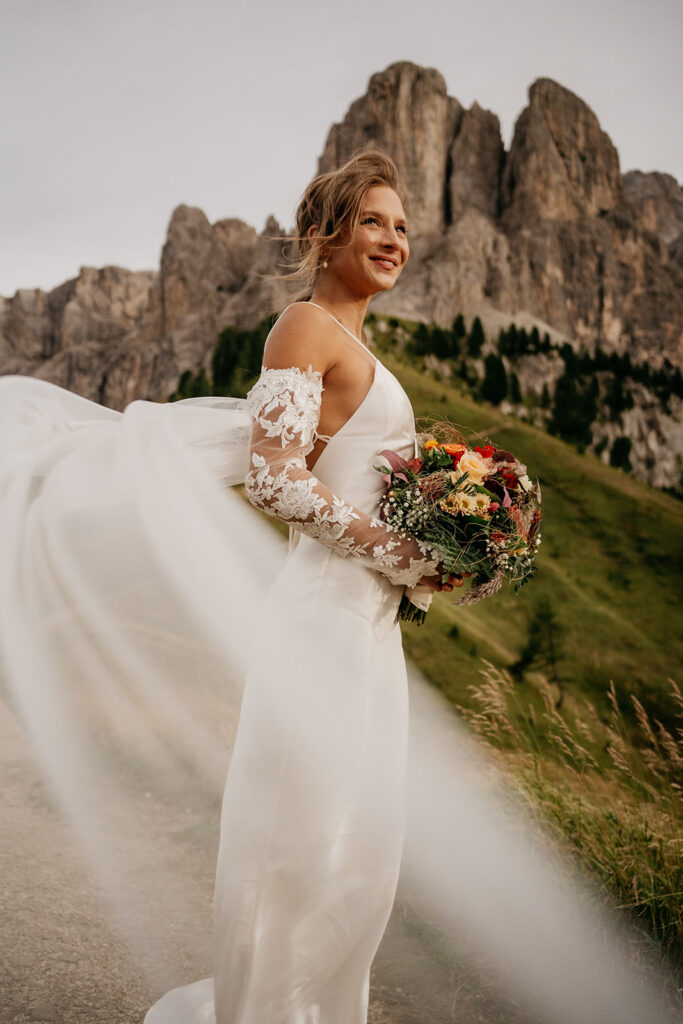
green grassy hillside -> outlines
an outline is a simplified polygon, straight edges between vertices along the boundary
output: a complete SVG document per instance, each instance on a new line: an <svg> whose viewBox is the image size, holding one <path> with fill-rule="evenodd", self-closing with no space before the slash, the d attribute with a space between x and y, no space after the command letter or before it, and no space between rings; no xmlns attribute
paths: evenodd
<svg viewBox="0 0 683 1024"><path fill-rule="evenodd" d="M511 587L476 605L457 607L457 594L437 594L423 626L401 623L405 650L489 746L502 768L538 812L545 827L567 844L581 869L595 879L607 902L630 915L644 944L658 952L668 973L671 1002L683 1009L683 697L676 682L683 652L680 576L683 565L683 504L537 428L502 414L498 408L473 401L455 380L452 386L425 370L422 360L400 354L389 333L375 331L375 341L383 363L398 377L410 397L417 418L448 419L469 436L476 433L514 452L541 483L543 498L542 539L535 578L515 595ZM520 659L534 624L547 631L551 622L553 658L541 657L513 677L508 670Z"/></svg>
<svg viewBox="0 0 683 1024"><path fill-rule="evenodd" d="M552 606L559 627L561 650L557 671L563 685L601 701L611 679L621 702L627 690L634 691L648 711L672 728L675 709L666 679L677 674L683 652L681 621L680 576L683 565L683 504L553 437L514 418L464 397L458 390L399 359L387 346L380 355L408 392L417 417L444 418L511 450L527 465L530 475L540 480L543 496L542 543L537 557L538 575L515 595L511 587L479 605L457 608L452 595L438 595L423 627L405 626L405 644L433 681L449 694L464 697L464 684L479 672L481 656L500 666L509 666L517 659L526 640L530 619L542 598Z"/></svg>

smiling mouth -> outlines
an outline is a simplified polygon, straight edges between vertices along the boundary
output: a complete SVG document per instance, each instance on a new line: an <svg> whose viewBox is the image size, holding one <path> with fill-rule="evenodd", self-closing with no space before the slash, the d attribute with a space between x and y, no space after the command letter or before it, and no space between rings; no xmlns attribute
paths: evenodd
<svg viewBox="0 0 683 1024"><path fill-rule="evenodd" d="M371 257L371 260L376 263L380 266L388 270L396 269L397 263L389 258L375 257Z"/></svg>

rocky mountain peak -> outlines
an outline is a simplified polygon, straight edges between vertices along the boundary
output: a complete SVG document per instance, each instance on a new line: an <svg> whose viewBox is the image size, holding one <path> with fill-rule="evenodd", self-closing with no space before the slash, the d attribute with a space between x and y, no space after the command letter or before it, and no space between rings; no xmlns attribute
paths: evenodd
<svg viewBox="0 0 683 1024"><path fill-rule="evenodd" d="M421 67L406 60L390 64L385 70L372 75L366 93L351 105L343 121L332 126L319 161L318 173L323 173L340 166L358 150L380 145L397 161L411 200L411 230L419 234L438 234L444 229L446 218L446 203L444 187L450 144L463 109L457 100L448 96L445 79L437 69Z"/></svg>
<svg viewBox="0 0 683 1024"><path fill-rule="evenodd" d="M531 224L541 220L577 220L586 216L598 216L618 206L623 200L618 152L590 107L570 90L549 78L538 78L529 88L529 103L517 120L504 174L502 201L505 225Z"/></svg>

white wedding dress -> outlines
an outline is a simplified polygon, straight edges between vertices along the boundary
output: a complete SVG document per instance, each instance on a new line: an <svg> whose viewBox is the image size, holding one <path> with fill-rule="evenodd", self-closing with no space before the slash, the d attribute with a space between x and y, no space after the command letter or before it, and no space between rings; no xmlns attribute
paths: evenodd
<svg viewBox="0 0 683 1024"><path fill-rule="evenodd" d="M319 456L312 476L303 459L315 441L322 390L321 377L310 369L265 370L246 399L255 423L246 491L253 502L304 531L293 534L289 556L268 594L262 618L268 632L247 676L236 741L224 796L216 883L214 978L167 994L146 1016L146 1024L184 1024L215 1019L218 1024L363 1024L367 1019L370 967L393 905L404 835L404 791L408 725L406 670L396 612L406 584L412 586L439 563L427 547L387 529L374 515L383 486L378 452L388 447L409 459L415 453L415 425L411 404L397 379L375 358L374 380L364 400Z"/></svg>
<svg viewBox="0 0 683 1024"><path fill-rule="evenodd" d="M26 378L5 381L4 437L14 443L4 481L7 534L19 522L43 521L35 535L52 549L36 566L36 576L59 565L59 585L86 569L94 591L119 561L115 602L107 596L95 640L110 634L113 658L130 638L118 624L136 617L150 615L143 597L131 612L129 597L149 545L155 548L145 579L160 561L180 600L214 570L196 535L217 525L224 533L216 557L239 582L221 596L223 635L214 627L216 643L232 654L240 646L240 597L247 585L244 558L258 572L257 553L233 503L224 508L210 484L244 482L251 503L290 524L290 550L258 610L258 636L251 636L238 727L224 794L215 895L214 977L167 993L145 1016L148 1024L366 1024L370 968L394 901L403 844L408 717L406 669L396 614L402 593L439 564L435 550L386 526L376 515L382 487L380 451L390 449L409 459L416 451L415 423L410 401L396 377L374 356L374 376L367 395L347 422L327 442L311 474L304 459L315 443L323 386L321 376L310 368L264 369L246 400L205 399L160 406L136 401L122 414L102 409L44 382ZM188 506L194 550L194 580L174 572L171 556L183 559L181 527L173 528L176 507L200 490L204 504ZM28 642L7 660L25 689L28 676L54 673L52 649L33 673L26 663ZM30 625L30 614L16 618L14 595L6 589L3 610L9 644ZM64 543L54 544L54 491L74 522ZM140 537L134 528L136 557L125 561L122 525L138 519L148 520ZM35 555L34 542L6 555L20 571ZM158 441L159 420L176 428L177 451ZM98 542L98 515L109 521L120 549L111 556L106 525ZM126 606L112 630L108 617L124 593ZM31 466L24 487L16 487L16 466ZM48 610L61 638L59 597ZM193 489L172 474L195 472ZM221 617L207 590L206 615ZM87 555L77 547L93 528ZM132 474L129 466L143 456L148 459ZM196 617L203 604L188 594ZM245 442L246 413L251 427L250 446ZM364 348L363 343L336 321L340 330ZM79 602L90 604L79 582ZM79 642L71 637L68 662ZM180 464L189 451L196 462ZM75 568L66 570L66 549ZM39 478L41 501L33 500ZM33 620L46 612L33 607ZM121 446L127 432L134 443Z"/></svg>

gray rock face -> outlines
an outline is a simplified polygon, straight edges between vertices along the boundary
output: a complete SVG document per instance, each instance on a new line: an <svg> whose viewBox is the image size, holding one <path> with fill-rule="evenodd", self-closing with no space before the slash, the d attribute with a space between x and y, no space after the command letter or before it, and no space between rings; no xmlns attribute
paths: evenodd
<svg viewBox="0 0 683 1024"><path fill-rule="evenodd" d="M217 334L225 325L243 320L243 312L235 308L234 296L251 297L250 312L257 322L264 313L264 289L258 274L272 271L275 260L267 242L251 227L238 219L221 220L212 226L202 211L181 204L172 215L162 253L160 271L132 272L119 267L81 268L79 276L50 291L21 289L10 299L0 298L0 372L35 375L119 410L138 397L164 401L175 389L182 370L209 366ZM282 234L276 220L265 225L267 234ZM261 287L261 294L255 295L254 281Z"/></svg>
<svg viewBox="0 0 683 1024"><path fill-rule="evenodd" d="M681 478L681 453L683 449L683 402L673 395L670 400L670 412L666 412L651 392L640 384L636 384L633 389L634 407L622 413L618 423L596 422L593 429L594 445L599 445L603 438L607 443L601 457L607 463L610 449L617 438L621 436L628 437L631 442L629 457L633 475L658 487L669 487Z"/></svg>
<svg viewBox="0 0 683 1024"><path fill-rule="evenodd" d="M624 191L627 199L636 212L639 226L642 232L649 232L660 238L662 258L665 262L667 257L683 268L683 188L673 176L659 172L644 173L636 169L625 174L623 178Z"/></svg>
<svg viewBox="0 0 683 1024"><path fill-rule="evenodd" d="M447 188L448 206L446 220L449 225L458 220L470 209L476 210L493 220L497 219L499 212L501 177L505 156L498 117L491 112L483 109L475 102L470 109L463 112L449 150L449 160L447 170Z"/></svg>
<svg viewBox="0 0 683 1024"><path fill-rule="evenodd" d="M2 372L34 375L112 407L122 407L135 397L145 397L151 387L159 355L160 305L158 274L154 271L133 272L111 265L101 269L82 267L79 276L50 291L19 289L11 299L0 298L0 364Z"/></svg>
<svg viewBox="0 0 683 1024"><path fill-rule="evenodd" d="M621 204L623 198L618 155L608 136L602 131L595 115L585 103L570 91L549 78L535 80L529 90L529 103L516 122L511 148L506 160L502 189L503 225L508 229L521 226L530 227L544 220L574 221L601 215Z"/></svg>
<svg viewBox="0 0 683 1024"><path fill-rule="evenodd" d="M172 214L162 252L159 278L161 305L160 335L163 357L155 384L156 397L165 397L173 391L183 370L189 368L196 370L210 361L217 334L231 319L222 313L230 298L244 288L252 266L259 236L254 229L238 219L222 219L212 226L201 209L180 205Z"/></svg>
<svg viewBox="0 0 683 1024"><path fill-rule="evenodd" d="M683 366L683 189L670 175L632 171L621 177L617 151L590 108L570 90L545 77L530 86L528 104L517 121L509 153L504 150L498 118L475 103L467 110L449 94L440 72L401 61L372 76L366 94L352 103L342 123L331 126L319 163L319 173L338 167L360 148L379 147L395 159L410 195L411 257L396 289L373 298L373 310L448 325L458 313L480 316L489 334L513 320L575 346L629 354L634 363ZM285 304L296 288L270 276L282 272L282 230L272 217L262 234L236 218L210 224L201 210L181 204L171 216L159 271L132 272L119 267L89 268L50 292L22 289L0 303L0 372L36 374L113 407L121 408L137 396L163 400L175 389L181 372L209 366L217 334L226 324L251 328L273 309ZM652 481L658 478L651 465L653 431L669 447L679 435L651 414L629 418L642 438L647 418L648 452L632 437L639 472ZM554 374L538 373L552 387Z"/></svg>
<svg viewBox="0 0 683 1024"><path fill-rule="evenodd" d="M683 231L683 189L672 175L656 172L645 173L637 170L633 170L626 173L623 178L624 191L628 200L636 210L641 228L657 235L668 245Z"/></svg>
<svg viewBox="0 0 683 1024"><path fill-rule="evenodd" d="M411 225L417 233L440 234L446 225L445 183L450 145L463 111L458 101L448 96L444 78L436 69L420 67L404 61L392 64L386 70L371 76L366 94L352 104L343 122L332 126L319 162L318 173L326 173L347 161L356 150L379 144L397 162L410 195Z"/></svg>

